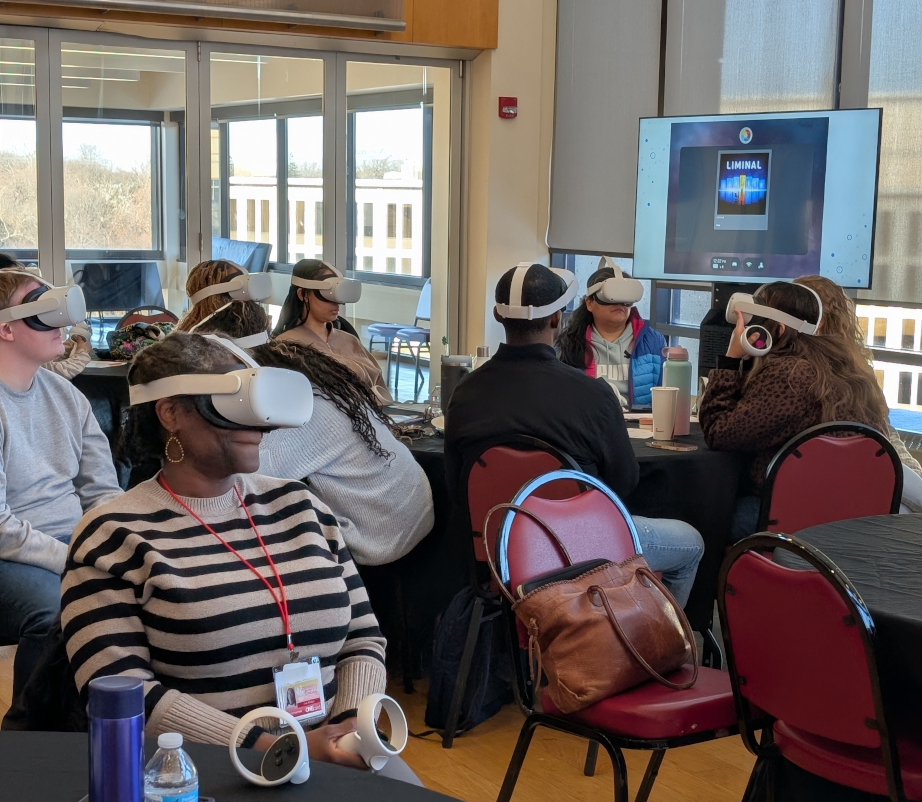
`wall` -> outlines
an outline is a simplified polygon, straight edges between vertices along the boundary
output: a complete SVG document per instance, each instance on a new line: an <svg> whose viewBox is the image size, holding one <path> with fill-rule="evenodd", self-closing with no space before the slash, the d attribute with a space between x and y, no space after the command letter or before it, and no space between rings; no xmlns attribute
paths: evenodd
<svg viewBox="0 0 922 802"><path fill-rule="evenodd" d="M476 345L487 344L494 349L501 340L502 328L492 317L494 287L501 274L521 261L548 261L546 244L549 166L553 119L556 36L556 0L502 0L499 7L498 48L481 54L472 62L468 166L466 268L462 280L462 348L452 351L472 354ZM517 96L519 111L517 119L507 120L498 118L498 96Z"/></svg>

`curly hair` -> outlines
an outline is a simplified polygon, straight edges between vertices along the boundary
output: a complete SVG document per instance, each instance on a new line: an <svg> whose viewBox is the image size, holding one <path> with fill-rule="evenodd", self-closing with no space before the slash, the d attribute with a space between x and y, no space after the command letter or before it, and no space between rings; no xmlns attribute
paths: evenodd
<svg viewBox="0 0 922 802"><path fill-rule="evenodd" d="M213 285L222 283L239 274L247 272L243 268L232 262L225 260L209 260L198 264L189 273L186 284L186 293L189 298L202 289ZM220 293L203 299L191 307L178 324L175 330L188 332L192 327L230 301L230 297L225 293Z"/></svg>
<svg viewBox="0 0 922 802"><path fill-rule="evenodd" d="M212 333L221 333L233 339L245 337L262 332L267 332L271 324L268 314L258 302L249 301L233 301L225 308L216 313L202 325L198 325L195 332L199 334Z"/></svg>
<svg viewBox="0 0 922 802"><path fill-rule="evenodd" d="M369 387L359 381L352 370L315 348L295 341L276 339L250 350L255 360L262 365L292 370L302 373L311 381L316 393L330 401L351 420L353 431L358 434L370 451L377 456L390 460L395 455L382 447L371 423L371 414L390 428L392 423L386 414L381 411L374 396Z"/></svg>
<svg viewBox="0 0 922 802"><path fill-rule="evenodd" d="M153 344L137 354L128 371L128 386L148 383L162 378L184 374L224 373L240 366L232 353L217 343L195 334L175 332L163 340ZM155 401L128 408L123 420L116 452L118 458L134 466L158 464L163 460L163 449L168 433L163 429L155 409ZM190 408L194 408L193 396L181 397Z"/></svg>
<svg viewBox="0 0 922 802"><path fill-rule="evenodd" d="M271 334L278 336L284 332L303 324L307 319L309 308L309 301L298 296L299 287L292 284L283 304L276 327ZM311 281L325 279L336 275L329 264L321 260L313 259L303 259L296 263L291 274L295 277ZM322 298L318 290L303 290L306 297L311 293L317 297Z"/></svg>
<svg viewBox="0 0 922 802"><path fill-rule="evenodd" d="M788 325L781 334L778 322L763 318L754 318L752 322L765 327L770 333L774 342L771 352L766 356L756 358L752 369L747 376L747 382L760 371L765 362L781 356L797 357L790 370L797 371L805 364L811 365L816 377L809 394L820 404L823 422L853 419L856 415L858 420L883 432L887 431L889 411L870 365L855 345L854 341L839 337L801 334ZM761 287L755 295L756 302L787 313L802 320L813 321L818 320L819 312L816 297L791 282L778 281Z"/></svg>
<svg viewBox="0 0 922 802"><path fill-rule="evenodd" d="M854 342L862 354L869 363L873 362L873 357L866 344L865 336L858 325L853 301L845 293L843 289L827 278L815 274L796 278L793 283L805 286L815 291L820 298L823 305L823 321L820 331L822 335L837 336L848 342Z"/></svg>
<svg viewBox="0 0 922 802"><path fill-rule="evenodd" d="M555 345L559 360L566 364L584 371L590 361L587 351L586 332L593 323L593 317L586 304L586 295L571 315L565 327L558 336ZM587 281L587 287L591 287L596 284L615 277L615 272L610 268L606 267L598 270L591 275Z"/></svg>

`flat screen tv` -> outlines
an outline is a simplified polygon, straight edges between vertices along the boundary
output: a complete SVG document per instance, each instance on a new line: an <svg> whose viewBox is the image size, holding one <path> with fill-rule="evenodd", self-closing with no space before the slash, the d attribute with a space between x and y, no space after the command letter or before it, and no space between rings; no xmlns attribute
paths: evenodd
<svg viewBox="0 0 922 802"><path fill-rule="evenodd" d="M633 269L635 278L762 283L818 273L847 288L867 289L871 285L881 126L881 109L847 110L649 118L640 119Z"/></svg>

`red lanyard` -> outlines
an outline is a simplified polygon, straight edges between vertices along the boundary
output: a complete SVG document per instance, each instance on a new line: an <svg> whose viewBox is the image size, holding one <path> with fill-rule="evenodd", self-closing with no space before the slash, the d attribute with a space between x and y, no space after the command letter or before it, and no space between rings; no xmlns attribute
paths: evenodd
<svg viewBox="0 0 922 802"><path fill-rule="evenodd" d="M235 492L244 510L252 528L277 581L279 595L264 576L230 544L205 522L178 496L171 489L161 473L158 479L160 483L175 501L179 504L209 532L215 537L256 575L265 584L278 608L283 622L289 654L293 654L293 644L287 598L281 577L271 556L265 546L261 536L238 489L234 486Z"/></svg>

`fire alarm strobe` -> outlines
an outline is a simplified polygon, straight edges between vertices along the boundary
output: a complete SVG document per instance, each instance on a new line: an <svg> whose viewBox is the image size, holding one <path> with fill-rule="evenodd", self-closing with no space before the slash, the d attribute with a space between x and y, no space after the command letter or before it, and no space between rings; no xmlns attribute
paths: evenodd
<svg viewBox="0 0 922 802"><path fill-rule="evenodd" d="M499 99L499 118L509 119L517 117L517 97L501 97Z"/></svg>

